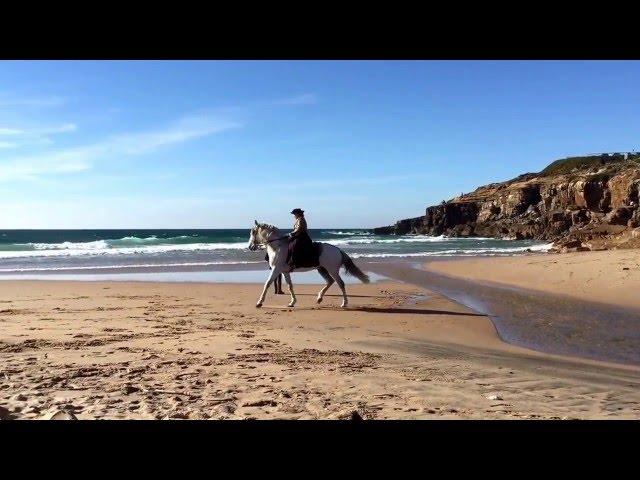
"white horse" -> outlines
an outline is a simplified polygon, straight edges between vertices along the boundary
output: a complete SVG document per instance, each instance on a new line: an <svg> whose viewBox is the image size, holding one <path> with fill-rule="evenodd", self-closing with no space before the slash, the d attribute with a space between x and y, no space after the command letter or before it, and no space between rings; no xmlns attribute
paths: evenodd
<svg viewBox="0 0 640 480"><path fill-rule="evenodd" d="M288 237L282 235L275 226L256 222L250 233L248 248L253 251L261 247L266 247L271 270L258 301L255 307L260 308L263 303L270 284L282 273L288 286L291 297L288 307L293 307L296 302L296 297L294 292L290 274L291 270L287 263L288 243ZM347 308L348 300L344 283L339 274L340 267L344 266L347 273L356 277L364 283L369 283L369 277L358 268L347 254L335 246L327 243L320 243L319 266L307 268L296 268L295 272L302 271L318 270L327 283L319 292L317 298L317 303L322 302L324 294L335 281L341 289L343 297L342 307Z"/></svg>

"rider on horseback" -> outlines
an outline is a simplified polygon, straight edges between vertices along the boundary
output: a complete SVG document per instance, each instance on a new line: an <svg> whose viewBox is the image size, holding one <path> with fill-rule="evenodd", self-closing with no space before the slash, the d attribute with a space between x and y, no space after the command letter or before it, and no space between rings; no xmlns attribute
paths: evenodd
<svg viewBox="0 0 640 480"><path fill-rule="evenodd" d="M289 241L287 261L289 266L293 271L293 268L312 267L317 266L317 255L312 241L309 235L306 221L303 209L296 208L290 212L296 219L293 230L289 235Z"/></svg>
<svg viewBox="0 0 640 480"><path fill-rule="evenodd" d="M259 309L263 304L268 288L278 275L282 273L288 285L291 297L288 307L294 307L296 299L291 278L292 269L287 263L287 253L294 253L294 262L295 268L304 271L316 269L327 283L318 293L317 302L322 302L323 296L329 287L335 282L341 290L343 299L341 307L347 307L348 301L344 282L340 276L340 270L343 266L346 273L355 277L364 283L369 283L369 277L357 267L347 253L335 246L328 243L312 242L308 235L303 213L299 208L293 212L296 216L296 224L293 232L287 236L283 236L275 226L255 221L255 225L251 228L248 247L252 252L264 247L268 250L269 264L272 269L255 306ZM310 252L299 252L304 246L309 246ZM293 240L290 245L287 237Z"/></svg>

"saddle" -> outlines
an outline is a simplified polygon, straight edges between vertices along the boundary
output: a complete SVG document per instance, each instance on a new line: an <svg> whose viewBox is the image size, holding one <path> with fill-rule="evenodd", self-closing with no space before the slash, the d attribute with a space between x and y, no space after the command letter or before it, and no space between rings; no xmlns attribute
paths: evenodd
<svg viewBox="0 0 640 480"><path fill-rule="evenodd" d="M292 269L299 268L314 268L319 266L319 255L320 257L322 247L320 242L311 242L309 243L304 243L293 246L295 247L289 250L288 255L287 262Z"/></svg>

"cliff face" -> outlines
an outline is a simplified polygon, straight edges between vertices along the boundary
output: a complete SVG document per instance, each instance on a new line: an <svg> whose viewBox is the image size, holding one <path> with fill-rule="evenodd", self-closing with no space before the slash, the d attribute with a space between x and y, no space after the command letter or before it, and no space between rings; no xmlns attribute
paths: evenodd
<svg viewBox="0 0 640 480"><path fill-rule="evenodd" d="M631 230L640 226L639 194L640 190L640 155L603 155L590 157L577 157L557 161L539 173L528 173L509 181L482 186L470 193L427 208L424 216L398 221L395 225L373 230L379 233L444 235L451 236L473 236L556 241L580 241L581 247L586 248L583 242L628 234L630 239Z"/></svg>

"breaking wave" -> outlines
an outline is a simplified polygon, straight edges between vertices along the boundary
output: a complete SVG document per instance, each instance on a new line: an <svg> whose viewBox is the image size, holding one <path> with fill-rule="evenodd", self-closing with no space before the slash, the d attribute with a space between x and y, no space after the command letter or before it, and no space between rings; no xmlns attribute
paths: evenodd
<svg viewBox="0 0 640 480"><path fill-rule="evenodd" d="M528 252L544 252L549 250L554 245L551 243L549 244L518 247L496 248L456 249L437 250L425 252L411 252L389 253L385 252L375 253L354 253L349 255L355 258L377 258L400 257L419 257L442 256L500 256Z"/></svg>
<svg viewBox="0 0 640 480"><path fill-rule="evenodd" d="M54 257L100 255L121 255L144 254L154 254L181 251L186 252L225 250L241 250L247 248L247 242L227 243L201 243L179 244L148 245L130 246L117 246L109 241L101 240L93 242L81 242L77 243L65 242L58 244L31 244L32 249L14 250L6 250L0 251L0 258L37 257Z"/></svg>
<svg viewBox="0 0 640 480"><path fill-rule="evenodd" d="M365 231L343 232L345 231L327 231L326 233L328 234L342 236L369 236L373 235L373 233Z"/></svg>
<svg viewBox="0 0 640 480"><path fill-rule="evenodd" d="M222 230L81 231L7 231L0 236L0 274L46 271L99 270L137 268L204 267L225 264L264 263L264 251L248 251L249 230ZM311 235L314 240L335 245L354 258L433 257L438 256L511 255L547 251L552 246L530 241L516 241L477 237L459 238L419 235L378 235L366 230L333 229L329 230L312 230Z"/></svg>

